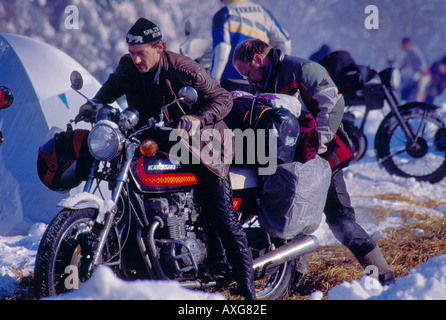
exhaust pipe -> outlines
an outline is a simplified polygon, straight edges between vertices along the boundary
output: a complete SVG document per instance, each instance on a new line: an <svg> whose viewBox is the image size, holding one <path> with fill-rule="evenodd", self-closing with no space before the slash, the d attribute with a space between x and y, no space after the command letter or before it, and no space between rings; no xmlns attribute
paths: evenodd
<svg viewBox="0 0 446 320"><path fill-rule="evenodd" d="M282 246L277 249L257 258L253 262L253 270L262 269L266 267L271 267L279 265L291 260L295 259L304 254L312 251L316 249L319 245L319 241L317 237L312 235L305 235L294 240Z"/></svg>

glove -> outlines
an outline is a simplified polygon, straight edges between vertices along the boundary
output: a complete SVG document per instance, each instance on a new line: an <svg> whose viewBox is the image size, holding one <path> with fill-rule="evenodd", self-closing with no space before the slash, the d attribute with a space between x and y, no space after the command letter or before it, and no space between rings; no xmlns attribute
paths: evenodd
<svg viewBox="0 0 446 320"><path fill-rule="evenodd" d="M81 121L90 122L94 122L97 112L102 106L101 102L97 100L91 100L91 102L88 102L84 104L80 107L79 112L75 118L74 121L76 124Z"/></svg>
<svg viewBox="0 0 446 320"><path fill-rule="evenodd" d="M181 129L187 131L189 135L189 136L193 136L194 134L200 130L201 122L199 118L195 116L191 115L185 115L180 118L177 128L177 129Z"/></svg>

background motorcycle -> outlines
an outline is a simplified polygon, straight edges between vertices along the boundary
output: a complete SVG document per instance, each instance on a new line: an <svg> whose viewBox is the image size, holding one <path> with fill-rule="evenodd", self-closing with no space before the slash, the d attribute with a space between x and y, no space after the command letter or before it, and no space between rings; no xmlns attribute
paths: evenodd
<svg viewBox="0 0 446 320"><path fill-rule="evenodd" d="M446 176L446 119L437 112L438 107L433 105L419 102L413 102L401 105L395 91L400 83L399 70L390 68L378 72L367 66L356 65L345 51L337 51L323 58L320 62L328 71L344 96L347 106L343 120L344 128L350 138L355 157L353 161L358 161L367 153L368 143L364 128L368 115L371 110L383 109L386 102L390 110L377 129L374 146L378 163L384 167L389 173L407 178L412 177L419 181L427 181L433 183L441 181ZM365 105L365 112L359 128L355 124L355 116L350 107L359 105Z"/></svg>
<svg viewBox="0 0 446 320"><path fill-rule="evenodd" d="M3 86L0 86L0 110L6 109L10 107L12 104L14 99L12 91L8 88ZM0 147L5 140L3 137L3 134L1 130L0 131Z"/></svg>
<svg viewBox="0 0 446 320"><path fill-rule="evenodd" d="M64 207L50 223L40 243L36 257L34 278L37 297L59 294L77 288L90 277L95 268L100 265L110 266L117 275L125 279L175 279L188 288L201 288L220 285L230 279L212 276L207 265L207 240L200 222L200 210L195 199L194 189L199 179L178 162L170 160L166 153L158 152L155 140L141 140L145 136L154 136L168 133L172 130L163 121L162 111L158 122L151 118L149 124L136 131L132 129L138 122L138 115L129 108L121 112L109 106L98 107L91 102L90 107L81 108L80 114L75 118L95 122L88 136L89 150L95 159L83 193L69 198L60 205ZM243 187L238 192L246 191L240 200L244 205L240 207L240 217L247 232L254 257L254 268L256 273L258 297L272 299L283 297L294 278L296 258L315 249L319 243L315 236L303 236L289 242L272 240L258 223L255 208L258 201L255 183ZM108 183L111 191L111 199L103 200L92 194L94 181ZM179 91L179 98L165 107L178 102L195 103L197 94L190 86ZM72 77L72 86L77 92L81 87L81 76L75 72ZM240 175L248 175L249 169Z"/></svg>
<svg viewBox="0 0 446 320"><path fill-rule="evenodd" d="M211 67L212 63L212 58L213 54L212 49L212 39L200 38L191 38L192 27L190 21L186 21L184 29L184 33L186 37L185 41L181 44L179 49L179 53L190 58L201 64L205 69L209 71Z"/></svg>

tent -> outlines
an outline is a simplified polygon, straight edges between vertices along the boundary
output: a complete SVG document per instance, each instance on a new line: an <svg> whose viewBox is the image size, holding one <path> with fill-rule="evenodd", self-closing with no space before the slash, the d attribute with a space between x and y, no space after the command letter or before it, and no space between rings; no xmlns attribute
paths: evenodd
<svg viewBox="0 0 446 320"><path fill-rule="evenodd" d="M0 148L0 235L26 234L31 224L38 222L48 223L60 209L55 206L60 200L68 196L47 189L40 181L37 174L36 165L38 148L43 142L51 127L56 126L65 130L69 120L74 118L85 99L80 96L70 88L70 75L73 70L78 70L84 78L84 84L83 93L91 97L96 93L100 86L93 76L78 63L66 54L49 45L33 39L17 35L0 33L0 86L10 87L14 94L14 104L8 109L0 112L0 127L6 140ZM83 128L89 128L85 123Z"/></svg>

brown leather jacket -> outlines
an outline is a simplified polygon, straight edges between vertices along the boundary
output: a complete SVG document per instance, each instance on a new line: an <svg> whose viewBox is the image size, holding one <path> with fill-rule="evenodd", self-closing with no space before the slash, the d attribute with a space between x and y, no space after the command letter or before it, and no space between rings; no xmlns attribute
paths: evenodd
<svg viewBox="0 0 446 320"><path fill-rule="evenodd" d="M198 92L198 101L190 107L180 105L186 114L196 115L201 120L202 131L206 129L217 129L222 137L221 159L227 157L226 161L222 160L212 164L204 163L210 170L222 178L228 174L230 161L227 159L232 159L233 147L224 151L223 146L228 133L227 127L223 120L229 113L233 104L232 95L218 84L203 67L191 59L169 51L164 51L161 55L160 63L157 69L150 75L140 73L134 65L130 56L126 55L122 57L116 70L103 85L94 98L105 104L112 103L122 96L126 96L128 106L137 109L140 113L140 121L139 126L146 124L148 118L153 117L157 118L160 112L161 107L177 98L177 94L183 86L193 86ZM177 121L183 114L177 105L173 105L168 108L167 118ZM206 143L200 142L200 153Z"/></svg>

